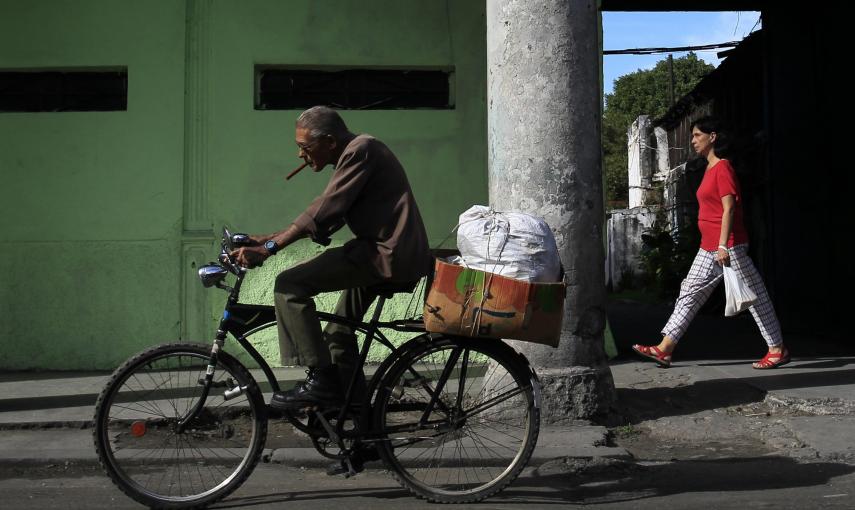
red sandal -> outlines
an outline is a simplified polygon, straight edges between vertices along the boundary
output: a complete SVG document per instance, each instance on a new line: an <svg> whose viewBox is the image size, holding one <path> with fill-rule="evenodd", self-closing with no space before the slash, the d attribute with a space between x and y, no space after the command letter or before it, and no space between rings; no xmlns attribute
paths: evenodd
<svg viewBox="0 0 855 510"><path fill-rule="evenodd" d="M638 354L657 363L661 367L665 368L670 367L672 357L670 353L666 353L658 348L658 346L648 346L636 344L631 347Z"/></svg>
<svg viewBox="0 0 855 510"><path fill-rule="evenodd" d="M789 363L791 361L790 354L787 348L785 346L780 353L775 353L769 352L760 360L752 364L752 368L762 370L769 369L773 369Z"/></svg>

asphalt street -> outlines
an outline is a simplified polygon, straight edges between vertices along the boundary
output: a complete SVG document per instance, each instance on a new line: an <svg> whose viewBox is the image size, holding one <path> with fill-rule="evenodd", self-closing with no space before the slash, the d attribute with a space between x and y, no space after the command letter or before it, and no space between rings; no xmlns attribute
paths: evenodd
<svg viewBox="0 0 855 510"><path fill-rule="evenodd" d="M517 508L540 509L594 505L599 509L715 508L720 509L774 508L778 509L853 508L855 504L855 466L823 462L805 463L770 455L764 458L658 462L584 460L556 461L526 471L513 485L497 496L477 505L463 505L456 508L505 509ZM272 509L291 508L328 510L332 508L365 509L373 510L406 508L410 510L435 509L440 507L414 498L381 469L369 469L353 478L326 476L320 468L305 468L263 463L236 493L212 508L233 508ZM2 507L7 510L56 509L119 510L144 508L122 494L93 464L63 464L33 468L3 467L0 471L0 492L3 498Z"/></svg>

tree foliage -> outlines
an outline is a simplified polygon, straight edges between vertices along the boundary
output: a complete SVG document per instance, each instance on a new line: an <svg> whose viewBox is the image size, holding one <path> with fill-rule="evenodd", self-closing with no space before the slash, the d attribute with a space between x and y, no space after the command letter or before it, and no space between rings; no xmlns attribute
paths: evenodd
<svg viewBox="0 0 855 510"><path fill-rule="evenodd" d="M640 115L649 115L655 119L665 114L671 106L668 89L670 80L667 57L657 63L653 69L641 70L620 77L615 81L614 92L606 95L603 122L603 141L606 199L611 203L626 201L628 197L627 174L627 131L632 122ZM689 93L702 78L715 68L711 65L704 62L691 52L684 56L673 60L674 83L675 87L674 96L676 100Z"/></svg>
<svg viewBox="0 0 855 510"><path fill-rule="evenodd" d="M680 283L688 272L697 252L697 248L700 243L700 235L698 229L686 229L674 235L668 227L664 209L660 208L653 225L642 234L641 266L642 274L639 282L643 288L653 292L660 298L671 300L676 299L680 289Z"/></svg>

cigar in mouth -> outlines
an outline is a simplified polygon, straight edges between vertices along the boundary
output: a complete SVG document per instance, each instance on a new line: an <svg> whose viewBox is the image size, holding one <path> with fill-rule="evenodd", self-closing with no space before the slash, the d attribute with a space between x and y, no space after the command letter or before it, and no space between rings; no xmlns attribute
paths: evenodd
<svg viewBox="0 0 855 510"><path fill-rule="evenodd" d="M304 163L290 173L286 178L287 181L307 166L309 165L309 162L304 162Z"/></svg>

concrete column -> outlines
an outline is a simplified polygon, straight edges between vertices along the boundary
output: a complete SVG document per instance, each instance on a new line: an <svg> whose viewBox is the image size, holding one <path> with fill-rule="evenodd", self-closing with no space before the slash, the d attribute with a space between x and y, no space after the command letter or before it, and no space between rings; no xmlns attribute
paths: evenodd
<svg viewBox="0 0 855 510"><path fill-rule="evenodd" d="M654 173L654 161L658 156L656 149L651 142L655 138L651 137L651 121L648 115L640 115L631 125L628 129L628 207L632 208L653 205L659 201L653 185Z"/></svg>
<svg viewBox="0 0 855 510"><path fill-rule="evenodd" d="M532 361L544 385L544 419L548 422L570 417L589 417L606 411L614 398L614 385L604 352L605 301L603 228L604 222L601 159L601 82L598 2L575 0L487 0L489 193L491 206L498 210L527 212L544 217L554 232L567 277L568 288L561 344L555 349L519 341L513 344Z"/></svg>
<svg viewBox="0 0 855 510"><path fill-rule="evenodd" d="M661 182L665 180L671 168L670 163L670 153L668 137L668 133L663 127L656 127L654 130L654 134L656 141L656 172L653 177L654 182Z"/></svg>

